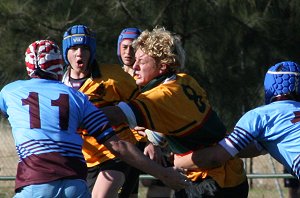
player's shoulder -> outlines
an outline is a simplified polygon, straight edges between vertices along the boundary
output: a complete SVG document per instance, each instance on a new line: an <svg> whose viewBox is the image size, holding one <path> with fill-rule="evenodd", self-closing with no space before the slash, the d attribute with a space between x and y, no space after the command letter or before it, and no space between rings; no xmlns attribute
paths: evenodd
<svg viewBox="0 0 300 198"><path fill-rule="evenodd" d="M185 87L194 88L201 87L197 81L191 76L185 73L179 73L177 74L172 76L165 81L162 85L164 87Z"/></svg>
<svg viewBox="0 0 300 198"><path fill-rule="evenodd" d="M117 64L111 64L103 63L99 65L100 71L101 71L101 75L109 74L113 74L118 73L116 74L121 74L125 73L121 66Z"/></svg>
<svg viewBox="0 0 300 198"><path fill-rule="evenodd" d="M116 64L102 64L99 66L101 74L101 79L105 81L108 80L118 81L119 82L129 84L135 84L135 80L129 74L124 71L120 65Z"/></svg>
<svg viewBox="0 0 300 198"><path fill-rule="evenodd" d="M176 75L178 80L179 79L190 79L194 80L194 78L190 75L186 73L177 73Z"/></svg>
<svg viewBox="0 0 300 198"><path fill-rule="evenodd" d="M199 84L197 80L192 76L188 74L184 73L178 73L176 76L176 78L179 83L192 84Z"/></svg>
<svg viewBox="0 0 300 198"><path fill-rule="evenodd" d="M10 90L10 91L20 88L18 89L22 89L23 86L28 82L30 81L28 80L18 80L11 82L5 85L2 89L2 91L6 90L4 91Z"/></svg>
<svg viewBox="0 0 300 198"><path fill-rule="evenodd" d="M75 101L76 105L83 105L87 103L88 103L89 99L87 95L75 89L74 89L71 87L66 86L67 88L65 89L68 89L68 93L70 97L70 101Z"/></svg>
<svg viewBox="0 0 300 198"><path fill-rule="evenodd" d="M273 109L270 104L266 105L263 105L256 107L252 109L251 109L241 116L240 120L257 120L255 121L262 120L267 120L271 118L269 117L278 116L274 114L278 114L275 112L279 110L277 109Z"/></svg>
<svg viewBox="0 0 300 198"><path fill-rule="evenodd" d="M155 87L152 88L146 91L142 91L142 93L137 96L138 99L147 98L151 100L160 100L168 98L172 98L176 92L178 92L179 89L176 87L179 86L175 83L170 83L166 84L160 84Z"/></svg>
<svg viewBox="0 0 300 198"><path fill-rule="evenodd" d="M184 88L188 89L192 89L197 92L199 92L205 95L207 94L206 91L196 79L192 76L188 74L184 73L181 73L177 74L177 83L181 85Z"/></svg>

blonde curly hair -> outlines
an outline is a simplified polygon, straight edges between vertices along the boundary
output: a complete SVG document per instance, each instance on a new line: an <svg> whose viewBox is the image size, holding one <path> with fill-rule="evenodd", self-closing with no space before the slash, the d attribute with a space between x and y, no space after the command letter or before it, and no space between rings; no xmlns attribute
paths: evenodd
<svg viewBox="0 0 300 198"><path fill-rule="evenodd" d="M170 72L171 71L176 71L180 68L184 68L185 57L185 53L182 47L179 35L172 34L169 30L168 32L164 27L155 27L151 32L147 30L143 31L139 37L133 42L133 46L135 50L140 49L146 54L154 58L159 62L167 65Z"/></svg>

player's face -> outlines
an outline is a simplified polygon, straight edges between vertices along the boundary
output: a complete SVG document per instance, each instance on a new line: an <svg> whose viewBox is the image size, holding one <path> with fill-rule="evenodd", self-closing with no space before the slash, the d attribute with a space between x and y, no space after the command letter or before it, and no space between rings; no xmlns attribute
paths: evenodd
<svg viewBox="0 0 300 198"><path fill-rule="evenodd" d="M135 54L135 55L136 60L133 66L134 71L135 69L134 77L136 81L136 84L140 86L144 86L150 82L151 80L160 75L161 75L162 70L161 72L160 66L159 66L154 58L144 53L142 50L138 49Z"/></svg>
<svg viewBox="0 0 300 198"><path fill-rule="evenodd" d="M88 65L89 60L90 56L90 52L88 46L82 45L76 45L78 46L74 46L69 49L67 55L68 60L72 68L75 72L85 72Z"/></svg>
<svg viewBox="0 0 300 198"><path fill-rule="evenodd" d="M124 65L128 66L132 66L134 63L135 59L134 54L134 50L132 46L132 44L133 40L131 39L125 39L121 42L120 47L120 55L122 60L124 64Z"/></svg>

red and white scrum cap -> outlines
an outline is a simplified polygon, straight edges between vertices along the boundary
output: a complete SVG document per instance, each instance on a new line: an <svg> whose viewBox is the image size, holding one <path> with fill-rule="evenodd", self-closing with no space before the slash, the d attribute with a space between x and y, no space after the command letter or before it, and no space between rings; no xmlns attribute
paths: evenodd
<svg viewBox="0 0 300 198"><path fill-rule="evenodd" d="M53 41L47 40L38 40L29 45L25 53L25 59L26 67L28 75L32 78L43 78L61 80L63 73L63 60L59 48Z"/></svg>

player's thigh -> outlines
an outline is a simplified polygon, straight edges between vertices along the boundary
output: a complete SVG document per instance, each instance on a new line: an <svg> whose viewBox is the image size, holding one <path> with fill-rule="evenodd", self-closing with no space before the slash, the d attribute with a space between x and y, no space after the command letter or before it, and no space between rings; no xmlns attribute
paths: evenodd
<svg viewBox="0 0 300 198"><path fill-rule="evenodd" d="M116 159L111 159L104 162L100 164L96 165L92 167L88 167L87 181L89 189L90 189L91 193L93 189L97 179L100 172L108 170L113 170L117 171L122 172L125 174L128 168L128 165L124 162L120 160L115 158Z"/></svg>
<svg viewBox="0 0 300 198"><path fill-rule="evenodd" d="M97 165L93 167L89 167L88 170L87 179L86 177L87 181L87 182L90 192L92 192L94 186L98 176L101 170L101 166L99 165Z"/></svg>
<svg viewBox="0 0 300 198"><path fill-rule="evenodd" d="M92 193L93 197L117 197L118 195L118 193L124 183L125 179L125 175L123 172L115 170L104 170L100 172L94 185L94 187Z"/></svg>
<svg viewBox="0 0 300 198"><path fill-rule="evenodd" d="M94 182L92 192L93 197L115 197L118 192L123 184L124 184L126 172L128 171L128 164L116 158L114 159L108 160L98 165L97 171L94 170L94 175L98 170L98 174L96 179ZM90 168L89 167L88 179L90 174L92 174L90 170L92 169ZM87 180L91 183L91 178ZM105 196L99 196L101 195L107 195Z"/></svg>
<svg viewBox="0 0 300 198"><path fill-rule="evenodd" d="M123 184L122 189L119 195L119 198L123 198L134 197L134 195L138 195L139 181L139 176L141 172L140 170L133 167L129 167L128 171L126 173L124 185ZM133 196L130 196L131 195Z"/></svg>

